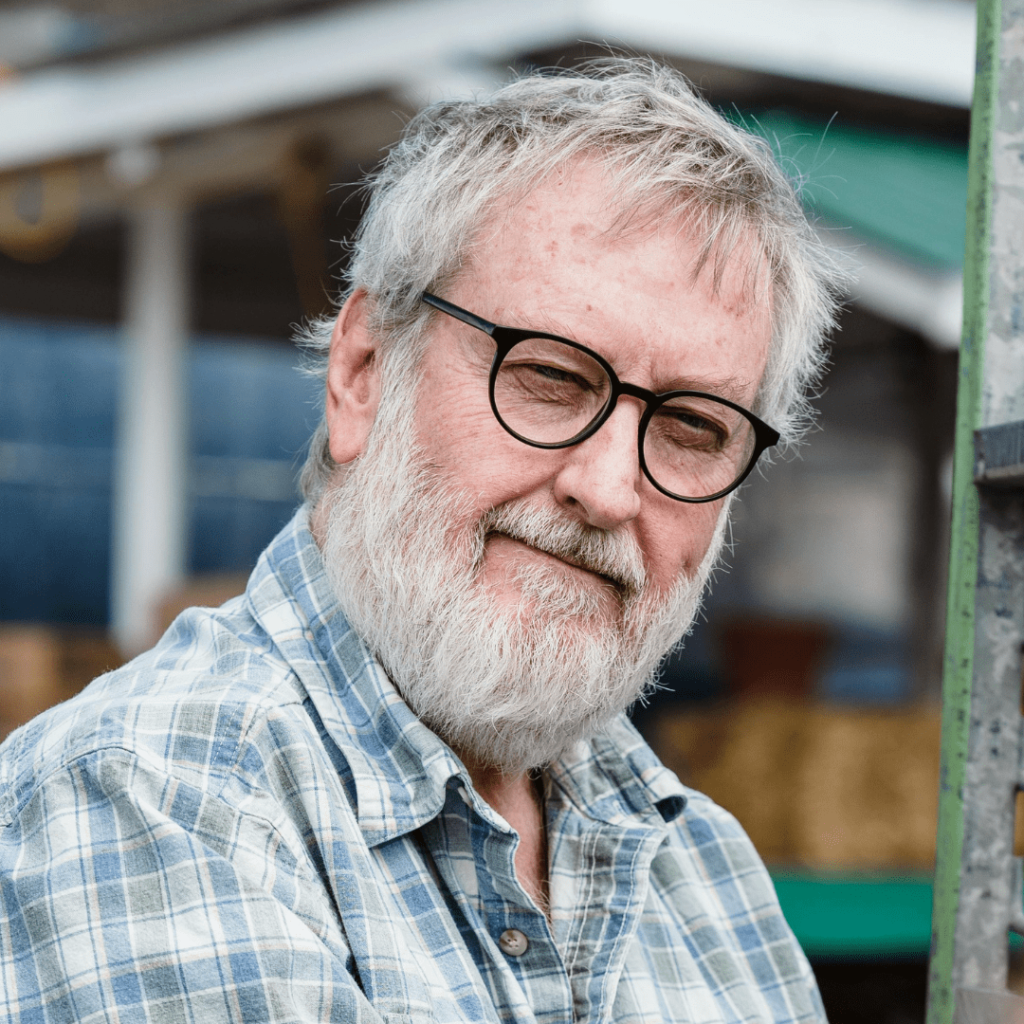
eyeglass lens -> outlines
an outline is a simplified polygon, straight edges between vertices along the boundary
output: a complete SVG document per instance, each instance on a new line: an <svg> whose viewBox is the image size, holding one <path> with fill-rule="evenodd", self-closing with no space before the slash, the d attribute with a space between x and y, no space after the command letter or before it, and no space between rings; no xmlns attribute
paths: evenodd
<svg viewBox="0 0 1024 1024"><path fill-rule="evenodd" d="M604 415L613 396L612 382L603 366L584 351L548 338L529 338L512 346L494 376L493 394L496 411L507 428L524 439L543 445L558 445L574 440ZM643 456L648 471L660 486L676 496L701 499L729 488L748 469L756 442L752 423L742 413L707 397L680 396L660 404L650 418L643 440Z"/></svg>

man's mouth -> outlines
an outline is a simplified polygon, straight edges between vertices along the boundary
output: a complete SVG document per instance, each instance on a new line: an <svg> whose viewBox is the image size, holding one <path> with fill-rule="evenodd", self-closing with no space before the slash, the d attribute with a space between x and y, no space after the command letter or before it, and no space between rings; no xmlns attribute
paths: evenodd
<svg viewBox="0 0 1024 1024"><path fill-rule="evenodd" d="M638 597L644 592L647 579L638 545L632 538L597 529L586 524L572 521L547 510L530 508L520 501L501 504L484 515L480 523L480 556L489 540L498 541L498 550L505 546L502 541L510 541L558 561L578 572L586 573L603 587L608 587L623 603Z"/></svg>
<svg viewBox="0 0 1024 1024"><path fill-rule="evenodd" d="M485 541L493 537L501 537L552 558L562 563L596 578L622 596L630 592L633 588L630 582L613 576L590 564L573 554L559 548L536 540L526 540L503 531L493 530L486 534Z"/></svg>

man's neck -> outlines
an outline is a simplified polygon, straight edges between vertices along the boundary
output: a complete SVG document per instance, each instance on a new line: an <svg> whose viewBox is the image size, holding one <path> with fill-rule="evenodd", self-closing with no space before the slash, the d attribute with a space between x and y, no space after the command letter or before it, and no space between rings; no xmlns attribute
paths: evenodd
<svg viewBox="0 0 1024 1024"><path fill-rule="evenodd" d="M507 775L463 756L477 793L519 834L520 841L515 857L515 869L520 884L544 912L548 913L548 857L543 794L538 780L526 775Z"/></svg>

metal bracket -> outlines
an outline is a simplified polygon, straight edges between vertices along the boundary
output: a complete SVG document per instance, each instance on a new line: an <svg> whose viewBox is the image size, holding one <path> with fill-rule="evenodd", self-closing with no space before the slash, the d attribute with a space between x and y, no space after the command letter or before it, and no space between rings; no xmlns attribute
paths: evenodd
<svg viewBox="0 0 1024 1024"><path fill-rule="evenodd" d="M1024 420L982 428L974 431L974 484L1008 488L1024 487Z"/></svg>

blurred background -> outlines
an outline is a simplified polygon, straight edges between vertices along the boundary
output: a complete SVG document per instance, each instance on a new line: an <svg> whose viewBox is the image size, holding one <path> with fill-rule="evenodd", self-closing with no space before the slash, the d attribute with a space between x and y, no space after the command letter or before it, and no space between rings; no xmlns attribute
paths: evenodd
<svg viewBox="0 0 1024 1024"><path fill-rule="evenodd" d="M772 466L741 491L733 531L735 547L685 648L666 662L662 689L634 718L670 767L739 816L771 868L788 918L815 964L832 1023L923 1021L934 856L945 575L974 49L974 6L966 0L406 0L356 3L280 0L69 0L0 6L0 735L150 644L184 605L218 603L240 591L260 551L296 507L296 474L319 409L317 389L297 371L294 325L327 307L363 204L357 185L423 103L481 92L517 73L615 51L652 54L682 70L716 107L770 139L820 229L858 266L819 401L820 427L800 456Z"/></svg>

